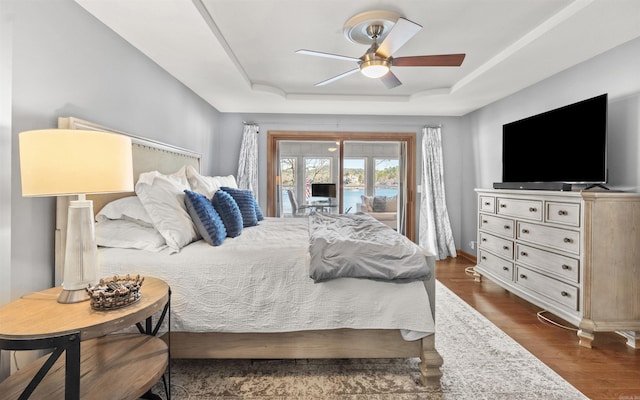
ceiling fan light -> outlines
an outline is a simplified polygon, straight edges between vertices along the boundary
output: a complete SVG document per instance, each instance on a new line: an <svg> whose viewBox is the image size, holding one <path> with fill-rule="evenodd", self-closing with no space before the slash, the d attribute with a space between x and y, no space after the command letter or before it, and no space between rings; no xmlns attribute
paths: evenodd
<svg viewBox="0 0 640 400"><path fill-rule="evenodd" d="M387 60L381 59L372 59L362 62L360 68L362 74L367 77L372 78L379 78L385 75L389 70L389 64Z"/></svg>

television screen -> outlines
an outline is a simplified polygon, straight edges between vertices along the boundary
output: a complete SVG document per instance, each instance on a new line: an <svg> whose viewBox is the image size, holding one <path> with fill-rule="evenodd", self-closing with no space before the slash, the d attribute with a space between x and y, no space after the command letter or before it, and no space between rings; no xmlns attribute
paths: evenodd
<svg viewBox="0 0 640 400"><path fill-rule="evenodd" d="M607 183L607 135L606 131L607 119L607 93L599 96L503 125L503 182L552 182L575 183Z"/></svg>
<svg viewBox="0 0 640 400"><path fill-rule="evenodd" d="M336 183L312 183L311 188L311 193L312 197L323 197L336 198Z"/></svg>

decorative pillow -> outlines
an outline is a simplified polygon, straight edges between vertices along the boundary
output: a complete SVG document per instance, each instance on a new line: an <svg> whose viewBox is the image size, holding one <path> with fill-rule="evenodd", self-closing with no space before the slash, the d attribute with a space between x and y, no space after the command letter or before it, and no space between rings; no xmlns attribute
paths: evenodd
<svg viewBox="0 0 640 400"><path fill-rule="evenodd" d="M153 223L149 215L144 208L140 200L137 196L129 196L109 202L96 214L96 221L99 222L107 220L126 220L137 223L144 226L153 228Z"/></svg>
<svg viewBox="0 0 640 400"><path fill-rule="evenodd" d="M398 204L397 195L393 196L387 197L385 211L388 212L397 212Z"/></svg>
<svg viewBox="0 0 640 400"><path fill-rule="evenodd" d="M201 194L210 199L212 198L214 193L222 186L237 188L237 185L235 179L232 175L226 176L203 176L192 166L186 166L186 175L190 186L193 191Z"/></svg>
<svg viewBox="0 0 640 400"><path fill-rule="evenodd" d="M131 221L120 219L105 219L95 223L95 232L97 245L103 247L128 248L152 251L157 252L167 247L164 237L153 227L147 227Z"/></svg>
<svg viewBox="0 0 640 400"><path fill-rule="evenodd" d="M255 197L254 196L254 201L256 216L258 221L260 221L264 220L264 216Z"/></svg>
<svg viewBox="0 0 640 400"><path fill-rule="evenodd" d="M362 204L364 205L368 213L373 211L373 196L367 196L361 195Z"/></svg>
<svg viewBox="0 0 640 400"><path fill-rule="evenodd" d="M181 173L184 167L177 174L165 175L155 171L140 174L135 190L142 204L152 220L154 226L165 239L168 246L176 252L186 245L199 238L196 228L186 208L184 200L184 190L189 188L186 176Z"/></svg>
<svg viewBox="0 0 640 400"><path fill-rule="evenodd" d="M243 218L236 202L230 194L222 190L218 190L213 196L212 201L213 206L221 218L225 227L228 237L236 237L241 234L243 227Z"/></svg>
<svg viewBox="0 0 640 400"><path fill-rule="evenodd" d="M252 191L244 189L237 189L223 186L220 189L230 194L238 206L242 215L243 223L243 227L248 227L257 225L258 223L255 198Z"/></svg>
<svg viewBox="0 0 640 400"><path fill-rule="evenodd" d="M210 201L203 195L189 190L185 190L185 203L188 211L198 231L205 241L211 245L218 246L223 242L227 234L226 229L222 220Z"/></svg>
<svg viewBox="0 0 640 400"><path fill-rule="evenodd" d="M373 212L384 212L386 211L387 201L387 196L374 196L372 204Z"/></svg>

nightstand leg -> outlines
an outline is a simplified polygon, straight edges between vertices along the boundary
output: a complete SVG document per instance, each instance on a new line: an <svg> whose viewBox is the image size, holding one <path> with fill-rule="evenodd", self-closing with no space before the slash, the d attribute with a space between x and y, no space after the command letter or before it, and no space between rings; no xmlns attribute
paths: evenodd
<svg viewBox="0 0 640 400"><path fill-rule="evenodd" d="M65 350L66 356L65 388L65 400L80 400L80 340L78 335L70 335L68 345Z"/></svg>

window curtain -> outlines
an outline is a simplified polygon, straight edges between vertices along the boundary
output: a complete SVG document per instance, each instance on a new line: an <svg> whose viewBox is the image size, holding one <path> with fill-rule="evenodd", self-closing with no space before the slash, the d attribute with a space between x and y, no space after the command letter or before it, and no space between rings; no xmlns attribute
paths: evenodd
<svg viewBox="0 0 640 400"><path fill-rule="evenodd" d="M441 127L424 127L422 133L422 189L420 197L419 236L419 245L432 254L439 260L449 257L456 257L456 250L447 209L444 185L444 177L442 154Z"/></svg>
<svg viewBox="0 0 640 400"><path fill-rule="evenodd" d="M244 129L238 164L238 170L236 179L239 188L251 190L256 198L258 198L258 140L259 126L254 124L245 124Z"/></svg>
<svg viewBox="0 0 640 400"><path fill-rule="evenodd" d="M406 236L406 210L407 188L407 167L406 163L407 149L406 142L400 142L399 165L400 181L400 185L398 193L398 211L397 215L398 221L398 232Z"/></svg>

